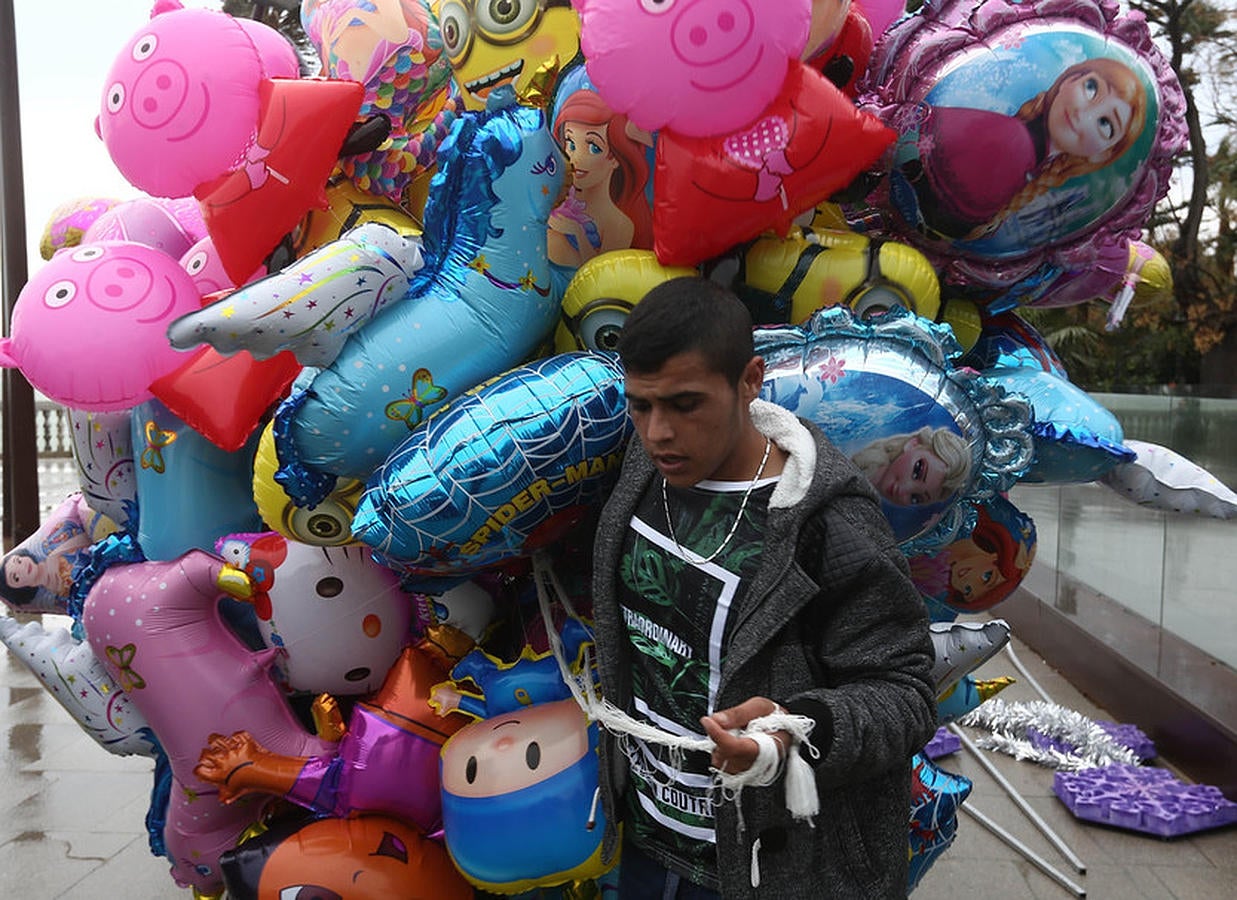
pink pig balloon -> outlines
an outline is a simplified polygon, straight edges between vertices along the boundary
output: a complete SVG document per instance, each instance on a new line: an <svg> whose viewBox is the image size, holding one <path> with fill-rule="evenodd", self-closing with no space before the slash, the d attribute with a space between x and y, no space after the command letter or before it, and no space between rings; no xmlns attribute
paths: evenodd
<svg viewBox="0 0 1237 900"><path fill-rule="evenodd" d="M811 0L573 0L581 21L581 44L588 74L607 104L649 132L666 126L685 136L700 137L729 133L750 124L780 92L791 59L798 59L806 44L811 21Z"/></svg>
<svg viewBox="0 0 1237 900"><path fill-rule="evenodd" d="M179 258L196 242L206 236L206 229L199 203L193 197L171 198L138 198L121 202L99 216L82 236L81 243L86 244L108 241L127 241L143 244L162 251L168 255Z"/></svg>
<svg viewBox="0 0 1237 900"><path fill-rule="evenodd" d="M0 339L0 367L19 368L35 388L66 406L89 411L126 410L152 397L147 387L159 377L181 366L187 357L171 347L165 335L169 322L200 307L200 296L189 275L171 255L141 244L116 241L84 245L58 252L21 290L13 313L9 338Z"/></svg>
<svg viewBox="0 0 1237 900"><path fill-rule="evenodd" d="M266 78L298 76L299 66L293 46L270 27L207 9L184 9L174 0L159 0L149 23L139 30L117 56L107 76L96 131L104 141L114 163L130 183L152 195L168 197L190 196L197 185L228 173L241 161L253 140L259 116L258 84Z"/></svg>
<svg viewBox="0 0 1237 900"><path fill-rule="evenodd" d="M202 297L222 291L232 290L239 287L228 274L222 259L211 237L207 236L198 241L188 248L180 259L180 263L193 280ZM266 268L260 267L244 283L252 282L266 276Z"/></svg>
<svg viewBox="0 0 1237 900"><path fill-rule="evenodd" d="M332 753L334 745L316 739L301 726L268 672L280 650L250 651L227 627L217 607L223 593L217 585L225 564L220 558L195 550L172 561L117 565L105 571L87 595L82 619L91 648L152 728L166 753L174 777L164 833L175 881L205 894L219 893L223 883L218 863L221 854L235 847L243 831L261 816L261 803L221 804L216 786L198 779L192 770L212 734L247 730L274 752L294 756L312 756Z"/></svg>

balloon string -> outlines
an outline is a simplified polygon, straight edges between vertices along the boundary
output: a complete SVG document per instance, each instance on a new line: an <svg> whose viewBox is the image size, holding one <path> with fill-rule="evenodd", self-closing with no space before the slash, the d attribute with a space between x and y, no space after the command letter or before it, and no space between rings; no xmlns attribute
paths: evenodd
<svg viewBox="0 0 1237 900"><path fill-rule="evenodd" d="M573 697L586 716L620 738L629 737L669 748L674 754L689 751L711 752L717 745L709 738L675 734L634 718L602 696L592 677L594 667L591 648L586 644L582 649L582 665L577 673L568 663L560 635L551 624L550 595L555 595L571 618L582 621L543 551L533 556L534 581L543 620L547 623L547 638L561 674ZM785 755L794 778L787 778L787 806L795 818L810 822L820 807L809 765L799 752L801 745L812 758L819 758L819 751L809 740L816 723L812 718L789 713L779 707L773 714L752 719L738 734L755 740L759 748L756 763L742 773L727 773L713 768L714 782L726 799L735 801L746 786L770 786L780 777L782 768L779 748L771 733L781 731L791 735L791 744Z"/></svg>

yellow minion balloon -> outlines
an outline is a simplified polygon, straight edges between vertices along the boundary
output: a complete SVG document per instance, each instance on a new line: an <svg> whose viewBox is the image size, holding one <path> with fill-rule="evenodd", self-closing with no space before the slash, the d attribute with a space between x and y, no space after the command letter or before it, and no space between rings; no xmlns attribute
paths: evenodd
<svg viewBox="0 0 1237 900"><path fill-rule="evenodd" d="M437 0L434 7L438 16L441 38L466 107L472 110L483 110L490 92L501 85L511 84L519 96L524 96L538 69L555 57L564 66L579 52L579 19L569 0Z"/></svg>
<svg viewBox="0 0 1237 900"><path fill-rule="evenodd" d="M672 278L698 274L693 268L663 266L651 250L630 249L605 252L587 261L579 268L566 289L562 303L562 314L555 336L555 350L560 353L581 350L616 350L618 336L627 317L635 306L650 289Z"/></svg>
<svg viewBox="0 0 1237 900"><path fill-rule="evenodd" d="M753 242L745 252L736 290L749 306L760 324L804 322L814 311L824 306L848 305L861 317L875 315L897 304L928 318L936 318L940 305L940 286L933 267L920 252L904 244L874 239L848 231L806 229L785 239L767 234Z"/></svg>
<svg viewBox="0 0 1237 900"><path fill-rule="evenodd" d="M353 541L352 520L364 489L363 481L338 478L334 490L320 503L311 509L296 505L273 477L278 466L272 424L267 425L260 438L254 465L253 494L260 515L268 527L289 539L316 546L341 546Z"/></svg>

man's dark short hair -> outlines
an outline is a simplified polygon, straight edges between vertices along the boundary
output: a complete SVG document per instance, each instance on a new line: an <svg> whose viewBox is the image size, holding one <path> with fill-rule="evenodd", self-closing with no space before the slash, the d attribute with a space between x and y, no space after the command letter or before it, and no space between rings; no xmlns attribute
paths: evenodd
<svg viewBox="0 0 1237 900"><path fill-rule="evenodd" d="M749 311L732 292L706 279L698 277L680 277L664 282L648 292L626 320L618 340L617 350L624 368L629 371L644 374L656 373L672 357L692 351L699 351L710 369L723 375L729 383L737 385L744 369L754 355L753 324Z"/></svg>

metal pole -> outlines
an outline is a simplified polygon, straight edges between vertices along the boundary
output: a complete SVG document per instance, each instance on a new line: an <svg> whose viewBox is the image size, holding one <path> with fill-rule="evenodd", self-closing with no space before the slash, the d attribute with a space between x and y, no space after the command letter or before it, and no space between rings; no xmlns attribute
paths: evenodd
<svg viewBox="0 0 1237 900"><path fill-rule="evenodd" d="M14 7L12 0L0 0L0 124L0 192L0 291L2 295L3 326L6 336L17 296L27 279L25 213ZM32 388L19 371L6 368L3 372L3 394L0 408L3 448L3 547L7 550L38 529L39 521L39 499L34 397Z"/></svg>
<svg viewBox="0 0 1237 900"><path fill-rule="evenodd" d="M1086 895L1086 891L1066 876L993 820L975 808L971 802L962 803L961 809L975 819L997 837L1029 861L1049 877L1078 897L1083 899Z"/></svg>
<svg viewBox="0 0 1237 900"><path fill-rule="evenodd" d="M972 740L954 723L949 723L948 727L952 733L958 736L966 748L1005 791L1022 812L1080 873L1086 873L1086 865L1051 827L1029 804L1016 789L982 753Z"/></svg>
<svg viewBox="0 0 1237 900"><path fill-rule="evenodd" d="M1005 645L1005 649L1015 667L1023 677L1028 684L1036 691L1045 702L1054 703L1053 699L1039 683L1014 652L1012 640Z"/></svg>

